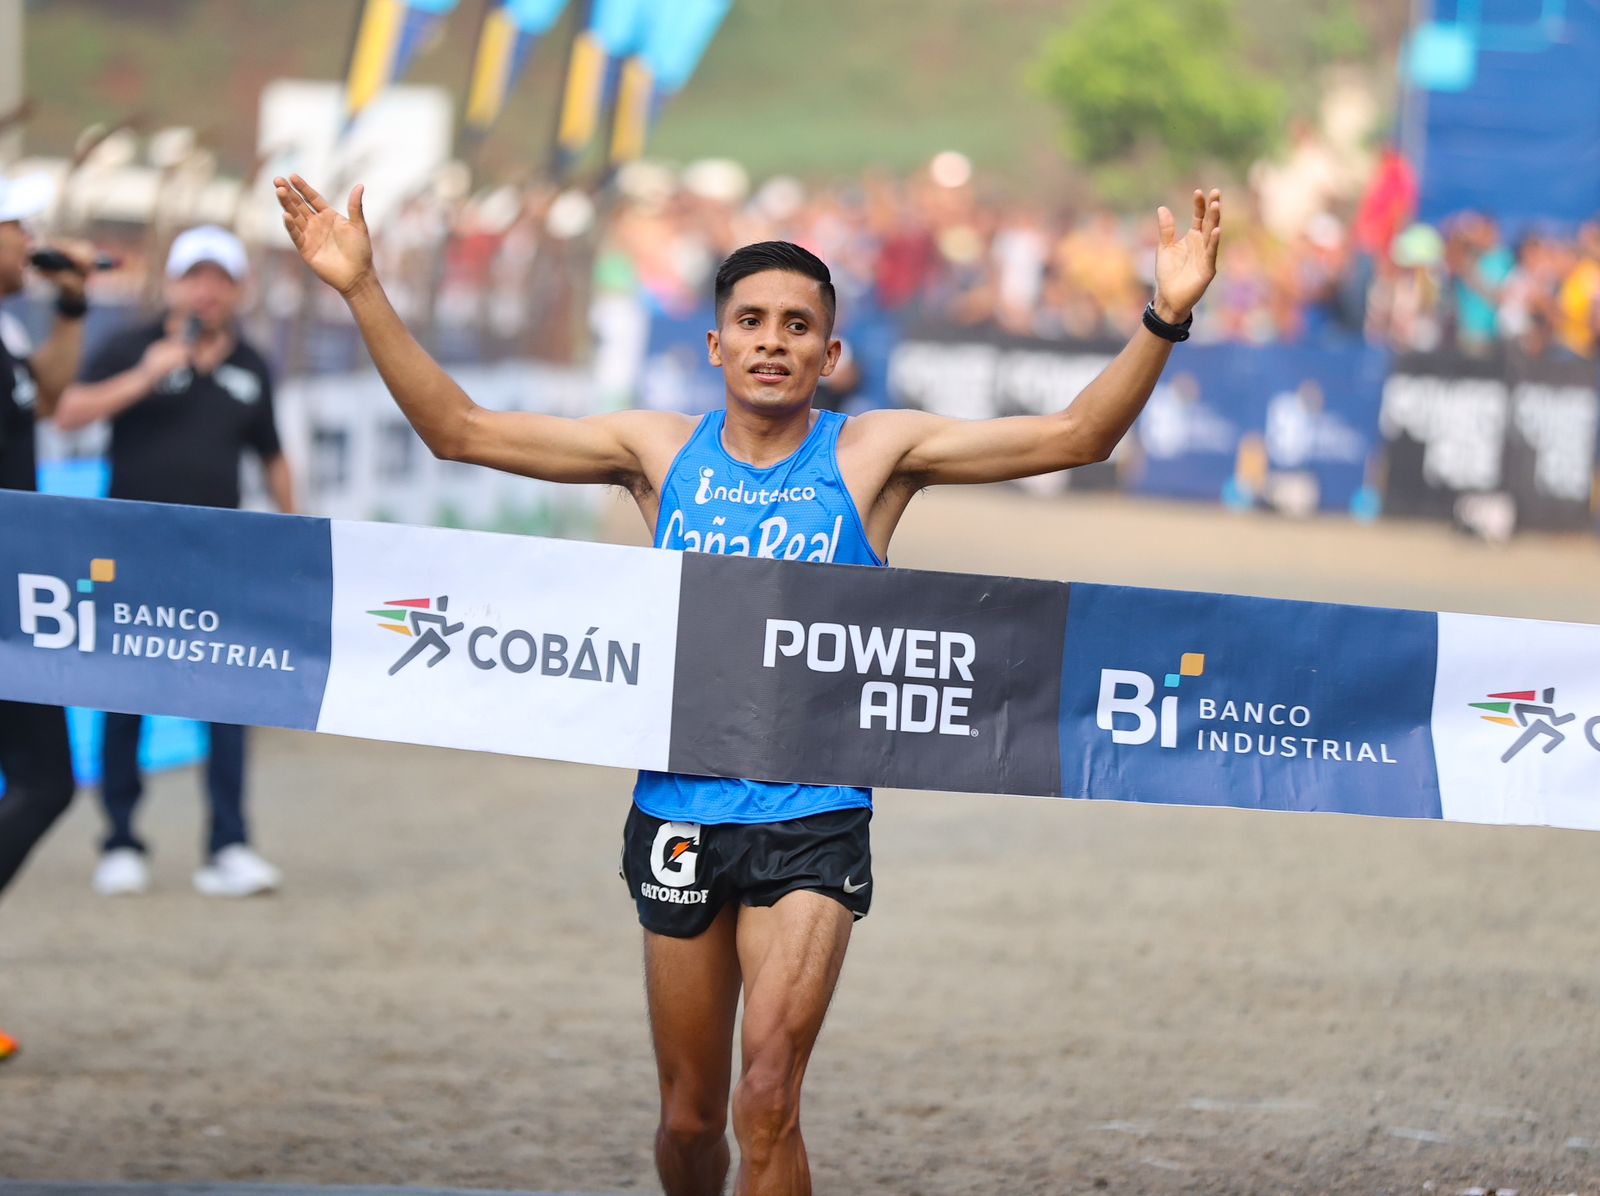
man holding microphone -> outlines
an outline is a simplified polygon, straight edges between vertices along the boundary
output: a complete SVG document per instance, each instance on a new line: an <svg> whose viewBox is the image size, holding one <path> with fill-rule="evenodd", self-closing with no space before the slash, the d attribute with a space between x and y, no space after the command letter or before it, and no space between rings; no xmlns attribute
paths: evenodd
<svg viewBox="0 0 1600 1196"><path fill-rule="evenodd" d="M110 498L228 508L240 505L240 458L247 449L259 457L274 504L287 514L294 511L292 484L275 425L271 376L264 358L239 335L236 323L248 270L246 247L233 234L217 226L201 226L180 234L172 245L166 266L168 310L158 321L115 335L90 360L80 382L66 389L56 415L57 425L67 431L101 420L110 421ZM208 895L243 897L276 889L281 874L251 848L244 812L245 728L233 724L210 724L210 750L206 777L211 816L204 863L194 877L195 888ZM133 831L133 815L143 789L138 754L142 717L108 712L104 738L102 796L109 829L93 886L102 895L130 895L145 892L151 884L145 845Z"/></svg>

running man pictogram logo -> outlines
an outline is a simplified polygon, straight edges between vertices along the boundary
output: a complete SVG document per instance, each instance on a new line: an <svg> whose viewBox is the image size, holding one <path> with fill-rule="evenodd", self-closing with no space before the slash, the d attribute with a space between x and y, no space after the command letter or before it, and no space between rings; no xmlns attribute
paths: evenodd
<svg viewBox="0 0 1600 1196"><path fill-rule="evenodd" d="M383 609L370 610L366 613L387 621L379 624L383 629L415 639L388 670L388 675L393 676L425 651L432 649L433 655L425 664L430 670L448 656L451 650L447 637L459 632L465 626L462 622L451 623L447 618L448 596L440 596L436 599L420 598L387 601Z"/></svg>
<svg viewBox="0 0 1600 1196"><path fill-rule="evenodd" d="M1468 703L1471 708L1491 713L1479 715L1483 720L1515 729L1522 728L1522 732L1501 756L1502 764L1508 763L1525 748L1541 737L1547 739L1542 750L1547 755L1566 740L1566 734L1557 728L1576 719L1575 713L1558 714L1555 708L1555 687L1546 687L1539 691L1532 690L1510 691L1487 694L1490 700Z"/></svg>

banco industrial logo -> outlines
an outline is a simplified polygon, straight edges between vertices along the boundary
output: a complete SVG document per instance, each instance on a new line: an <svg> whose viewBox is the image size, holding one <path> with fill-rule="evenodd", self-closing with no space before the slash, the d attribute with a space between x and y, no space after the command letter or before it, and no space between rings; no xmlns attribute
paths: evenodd
<svg viewBox="0 0 1600 1196"><path fill-rule="evenodd" d="M17 574L20 626L35 648L51 650L74 649L88 654L106 651L113 656L295 673L292 651L289 647L240 642L228 637L220 611L207 607L106 600L106 588L118 582L118 564L114 558L93 558L85 575L74 579L35 573ZM110 629L109 641L104 632L108 612Z"/></svg>
<svg viewBox="0 0 1600 1196"><path fill-rule="evenodd" d="M1479 711L1481 720L1518 732L1500 756L1501 764L1508 764L1532 744L1539 743L1543 754L1548 755L1564 744L1569 737L1577 736L1596 752L1600 752L1600 713L1580 723L1580 712L1562 709L1554 686L1538 689L1530 689L1489 693L1483 700L1467 703L1470 708Z"/></svg>
<svg viewBox="0 0 1600 1196"><path fill-rule="evenodd" d="M471 667L481 671L495 671L636 686L640 676L641 644L602 637L598 626L590 626L581 636L535 631L517 626L507 630L486 622L467 629L467 620L451 621L449 595L391 600L365 613L379 619L377 627L410 640L386 672L392 677L421 657L426 669L433 669L460 648Z"/></svg>
<svg viewBox="0 0 1600 1196"><path fill-rule="evenodd" d="M1207 677L1207 655L1202 652L1182 652L1175 670L1156 676L1142 671L1102 668L1096 707L1096 724L1115 744L1129 746L1156 745L1162 749L1311 761L1388 765L1399 763L1386 741L1329 737L1317 733L1313 708L1308 703L1287 701L1278 696L1215 692L1216 677ZM1210 694L1194 692L1203 678L1213 683Z"/></svg>

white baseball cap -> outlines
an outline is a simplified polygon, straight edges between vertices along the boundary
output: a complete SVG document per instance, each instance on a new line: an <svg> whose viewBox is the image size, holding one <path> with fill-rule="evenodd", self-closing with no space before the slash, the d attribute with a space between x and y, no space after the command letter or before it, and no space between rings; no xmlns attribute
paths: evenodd
<svg viewBox="0 0 1600 1196"><path fill-rule="evenodd" d="M243 281L248 273L248 255L243 242L231 232L217 225L204 225L188 229L175 238L170 248L166 269L169 278L180 278L200 263L212 263L224 270L235 282Z"/></svg>
<svg viewBox="0 0 1600 1196"><path fill-rule="evenodd" d="M52 198L53 185L47 177L39 175L30 175L8 180L0 177L0 223L17 222L29 220L41 214L48 208Z"/></svg>

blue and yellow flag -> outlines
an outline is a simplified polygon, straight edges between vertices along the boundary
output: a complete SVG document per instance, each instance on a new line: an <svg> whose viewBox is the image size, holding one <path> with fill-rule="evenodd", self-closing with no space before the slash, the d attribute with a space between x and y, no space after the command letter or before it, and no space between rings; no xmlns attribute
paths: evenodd
<svg viewBox="0 0 1600 1196"><path fill-rule="evenodd" d="M653 10L642 43L622 65L617 89L608 156L613 167L641 157L649 129L664 100L679 91L689 79L731 6L731 0L680 0L673 4L658 4Z"/></svg>
<svg viewBox="0 0 1600 1196"><path fill-rule="evenodd" d="M643 47L654 20L656 5L650 0L592 0L584 29L574 39L557 133L558 160L567 161L583 152L594 138L611 89L616 84L617 64Z"/></svg>
<svg viewBox="0 0 1600 1196"><path fill-rule="evenodd" d="M643 52L661 95L669 96L681 90L693 73L732 5L732 0L680 0L677 4L660 6Z"/></svg>
<svg viewBox="0 0 1600 1196"><path fill-rule="evenodd" d="M485 19L479 38L468 88L465 121L468 131L482 136L498 119L507 98L539 38L555 24L566 5L566 0L495 0Z"/></svg>
<svg viewBox="0 0 1600 1196"><path fill-rule="evenodd" d="M351 50L346 86L345 123L346 129L385 88L401 79L417 51L437 29L444 18L457 7L459 0L365 0Z"/></svg>

